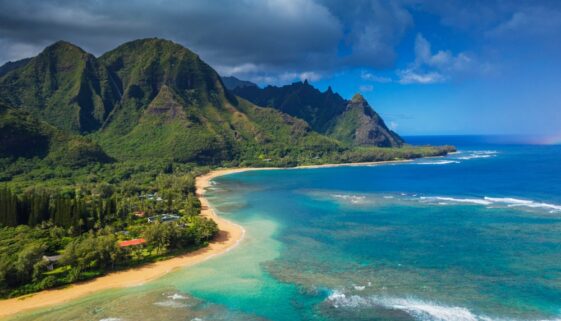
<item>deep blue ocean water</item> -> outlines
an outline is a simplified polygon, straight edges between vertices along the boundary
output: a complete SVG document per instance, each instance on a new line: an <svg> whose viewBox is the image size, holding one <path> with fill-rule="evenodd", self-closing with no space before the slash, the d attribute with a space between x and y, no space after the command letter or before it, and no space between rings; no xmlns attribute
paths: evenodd
<svg viewBox="0 0 561 321"><path fill-rule="evenodd" d="M495 143L483 137L409 137L409 142L421 144L442 143L457 145L459 152L446 157L422 159L407 163L372 166L256 171L219 177L208 193L209 199L219 213L241 224L248 231L240 246L226 254L196 266L176 272L143 287L106 292L53 309L21 317L21 319L56 320L297 320L553 320L561 318L561 146L508 145Z"/></svg>

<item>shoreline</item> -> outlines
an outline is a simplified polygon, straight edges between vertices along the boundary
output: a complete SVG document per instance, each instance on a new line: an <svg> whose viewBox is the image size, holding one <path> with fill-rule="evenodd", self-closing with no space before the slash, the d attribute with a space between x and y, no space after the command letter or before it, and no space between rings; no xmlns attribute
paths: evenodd
<svg viewBox="0 0 561 321"><path fill-rule="evenodd" d="M104 290L139 286L145 283L163 276L168 273L178 269L188 267L205 261L213 257L226 253L239 245L245 235L245 229L241 226L217 215L204 195L205 191L211 184L212 179L221 176L250 171L273 170L308 169L340 167L371 166L409 162L414 160L395 160L389 161L332 164L308 165L287 168L271 167L221 168L213 170L196 178L196 194L201 203L201 215L212 219L217 223L219 230L218 236L206 247L165 260L147 264L129 269L115 272L90 280L70 285L62 288L46 290L10 299L0 300L0 319L4 319L19 313L61 304Z"/></svg>

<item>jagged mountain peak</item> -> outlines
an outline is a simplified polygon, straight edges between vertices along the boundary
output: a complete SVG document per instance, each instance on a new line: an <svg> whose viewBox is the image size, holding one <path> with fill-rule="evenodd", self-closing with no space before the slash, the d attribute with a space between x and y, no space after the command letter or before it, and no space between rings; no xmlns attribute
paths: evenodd
<svg viewBox="0 0 561 321"><path fill-rule="evenodd" d="M63 40L59 40L45 48L44 52L47 52L59 50L75 50L84 53L86 52L83 49L76 45L70 42Z"/></svg>
<svg viewBox="0 0 561 321"><path fill-rule="evenodd" d="M351 101L352 103L361 104L367 104L367 102L366 100L361 93L355 93L352 98Z"/></svg>
<svg viewBox="0 0 561 321"><path fill-rule="evenodd" d="M186 102L191 102L194 104L219 103L215 100L227 99L231 104L236 104L235 98L229 95L222 82L219 75L196 54L181 45L168 40L157 38L147 38L128 42L102 55L99 59L105 66L121 80L122 91L125 98L133 98L145 103L153 99L163 85L168 86L184 97ZM208 94L216 95L215 99Z"/></svg>
<svg viewBox="0 0 561 321"><path fill-rule="evenodd" d="M79 47L69 42L63 41L57 41L43 50L40 54L18 68L12 70L0 78L0 97L11 106L24 108L34 113L41 119L64 130L76 133L87 133L99 129L118 98L116 87L110 80L106 68L98 63L96 58Z"/></svg>
<svg viewBox="0 0 561 321"><path fill-rule="evenodd" d="M109 55L114 52L125 51L136 52L140 51L143 54L147 54L155 52L167 56L181 56L185 55L190 56L193 58L198 58L198 55L181 45L170 40L159 38L144 38L127 42L108 52L101 56L100 59L104 56Z"/></svg>
<svg viewBox="0 0 561 321"><path fill-rule="evenodd" d="M39 62L48 60L52 63L68 65L73 64L79 64L83 60L95 60L95 57L91 54L87 52L80 47L72 43L67 41L60 40L47 47L37 56L32 59L31 64L34 61Z"/></svg>
<svg viewBox="0 0 561 321"><path fill-rule="evenodd" d="M404 140L387 128L382 119L369 105L365 98L359 93L355 94L350 101L344 99L329 87L325 92L321 92L306 81L303 82L296 82L282 87L268 86L262 89L257 87L245 88L237 88L232 91L243 98L247 99L260 106L269 106L280 110L293 116L304 120L315 130L321 133L326 134L346 143L357 145L394 146L401 146Z"/></svg>
<svg viewBox="0 0 561 321"><path fill-rule="evenodd" d="M222 80L225 86L228 90L233 90L237 88L246 87L259 87L254 83L250 81L242 80L234 76L224 76L223 75Z"/></svg>

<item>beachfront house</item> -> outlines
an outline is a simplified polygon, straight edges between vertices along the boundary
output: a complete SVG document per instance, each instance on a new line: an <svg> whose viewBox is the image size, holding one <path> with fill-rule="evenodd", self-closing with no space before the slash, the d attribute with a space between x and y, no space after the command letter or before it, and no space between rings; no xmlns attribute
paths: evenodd
<svg viewBox="0 0 561 321"><path fill-rule="evenodd" d="M182 217L181 216L174 214L169 214L165 213L167 214L155 215L147 218L148 223L153 223L157 221L162 222L173 222L178 220Z"/></svg>
<svg viewBox="0 0 561 321"><path fill-rule="evenodd" d="M55 268L54 267L62 257L62 255L55 255L51 256L44 256L42 257L44 261L48 262L47 267L48 270L51 271Z"/></svg>
<svg viewBox="0 0 561 321"><path fill-rule="evenodd" d="M143 238L136 238L138 239L133 239L119 242L118 245L119 247L123 248L127 248L142 247L145 243L146 245L146 240Z"/></svg>
<svg viewBox="0 0 561 321"><path fill-rule="evenodd" d="M148 193L146 194L142 194L138 196L141 200L143 198L150 201L156 201L160 202L163 201L163 198L156 193Z"/></svg>
<svg viewBox="0 0 561 321"><path fill-rule="evenodd" d="M141 218L145 217L146 214L145 211L137 211L133 212L133 215L137 217Z"/></svg>

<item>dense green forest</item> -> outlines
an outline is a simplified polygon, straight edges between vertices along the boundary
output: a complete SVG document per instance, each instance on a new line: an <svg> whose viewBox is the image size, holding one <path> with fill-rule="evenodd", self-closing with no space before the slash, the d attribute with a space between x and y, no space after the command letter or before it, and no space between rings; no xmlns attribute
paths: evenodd
<svg viewBox="0 0 561 321"><path fill-rule="evenodd" d="M129 167L122 164L103 165L93 164L75 171L71 167L60 171L52 178L37 180L32 176L18 176L16 180L5 183L0 189L0 298L19 295L98 276L110 271L166 258L172 255L203 246L214 237L218 231L215 222L199 216L200 203L195 194L195 176L205 172L205 168L194 168L180 164L148 163ZM171 212L180 217L175 222L148 223L147 218ZM131 249L119 247L117 242L140 238L146 241L143 247ZM56 261L48 261L54 257Z"/></svg>
<svg viewBox="0 0 561 321"><path fill-rule="evenodd" d="M15 296L98 276L111 271L161 259L206 245L218 232L215 222L199 216L201 205L195 193L195 177L218 167L291 167L300 165L397 160L446 155L454 147L417 147L406 145L399 136L388 129L381 118L359 94L348 102L333 92L321 93L307 83L269 90L283 101L281 108L272 102L263 106L236 96L225 87L219 75L193 52L170 41L158 39L141 39L124 44L100 57L96 57L67 42L56 42L35 57L0 67L0 297Z"/></svg>

